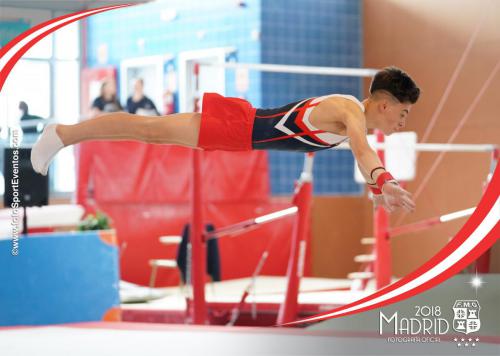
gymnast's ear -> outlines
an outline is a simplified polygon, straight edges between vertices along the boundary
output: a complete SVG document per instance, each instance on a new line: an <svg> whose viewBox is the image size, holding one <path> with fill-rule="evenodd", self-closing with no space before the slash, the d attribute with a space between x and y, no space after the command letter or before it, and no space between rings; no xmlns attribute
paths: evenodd
<svg viewBox="0 0 500 356"><path fill-rule="evenodd" d="M388 99L382 97L377 100L376 99L377 108L379 112L383 114L384 113L388 111L390 107L390 103Z"/></svg>
<svg viewBox="0 0 500 356"><path fill-rule="evenodd" d="M371 98L376 104L378 112L383 113L384 113L391 109L392 106L399 103L397 99L389 93L383 90L377 90L371 94Z"/></svg>

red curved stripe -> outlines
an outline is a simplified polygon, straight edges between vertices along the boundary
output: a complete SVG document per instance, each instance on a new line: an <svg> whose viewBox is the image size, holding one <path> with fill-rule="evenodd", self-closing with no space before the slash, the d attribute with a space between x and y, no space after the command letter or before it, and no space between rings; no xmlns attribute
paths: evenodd
<svg viewBox="0 0 500 356"><path fill-rule="evenodd" d="M9 50L16 44L22 40L36 31L57 21L77 15L82 14L89 11L96 10L104 9L111 10L114 8L119 8L128 6L132 6L135 4L122 4L124 5L108 6L98 7L98 8L87 10L83 10L58 17L44 22L33 27L17 36L6 44L5 46L0 49L0 58ZM100 11L95 14L102 12Z"/></svg>
<svg viewBox="0 0 500 356"><path fill-rule="evenodd" d="M498 165L489 186L475 211L462 228L448 244L427 262L416 270L398 281L366 297L354 302L311 317L283 325L286 326L295 325L307 322L314 318L316 321L339 317L358 313L372 309L381 307L409 298L422 292L453 276L477 258L495 243L500 236L500 222L498 222L473 250L472 250L465 256L439 275L417 287L385 301L353 311L334 316L327 316L332 313L345 310L383 295L413 280L429 270L441 262L446 258L462 244L480 224L494 205L500 194L500 165Z"/></svg>
<svg viewBox="0 0 500 356"><path fill-rule="evenodd" d="M2 89L7 77L17 62L32 46L51 33L62 27L74 22L92 15L115 9L131 6L131 4L125 4L111 7L105 7L100 10L62 23L42 33L30 41L17 51L13 56L0 71L0 90ZM35 31L49 25L62 19L94 10L94 9L62 16L43 23L29 30L18 36L13 40L8 43L6 47L2 48L0 59L10 49Z"/></svg>
<svg viewBox="0 0 500 356"><path fill-rule="evenodd" d="M494 227L472 251L463 258L434 278L416 288L400 294L388 300L379 302L356 310L343 313L333 316L324 315L350 306L348 305L340 308L334 309L328 312L319 314L312 317L287 324L282 325L285 326L289 326L296 325L307 322L314 317L314 322L316 322L356 314L373 309L382 307L407 299L423 292L445 281L461 271L464 268L479 257L495 243L500 233L500 221Z"/></svg>

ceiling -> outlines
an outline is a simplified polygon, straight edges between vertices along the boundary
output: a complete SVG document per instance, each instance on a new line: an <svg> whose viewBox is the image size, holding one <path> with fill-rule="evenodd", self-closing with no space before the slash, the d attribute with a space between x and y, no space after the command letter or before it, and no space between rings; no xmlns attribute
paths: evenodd
<svg viewBox="0 0 500 356"><path fill-rule="evenodd" d="M61 11L66 11L70 12L100 7L110 5L137 3L137 4L151 1L149 0L0 0L0 6L22 8L39 9Z"/></svg>

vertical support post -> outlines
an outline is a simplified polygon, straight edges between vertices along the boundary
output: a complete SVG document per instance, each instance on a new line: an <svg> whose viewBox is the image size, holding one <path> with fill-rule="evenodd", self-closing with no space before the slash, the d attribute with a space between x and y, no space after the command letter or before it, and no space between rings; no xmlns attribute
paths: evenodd
<svg viewBox="0 0 500 356"><path fill-rule="evenodd" d="M376 288L380 289L391 283L392 265L389 236L388 237L389 219L388 214L382 207L378 207L375 211L374 216L374 236L376 240L375 247L375 254L376 256L374 264L374 271L376 279ZM384 134L378 130L376 132L377 143L384 143ZM384 150L377 149L377 153L381 161L385 166L385 157Z"/></svg>
<svg viewBox="0 0 500 356"><path fill-rule="evenodd" d="M293 202L299 209L295 218L290 249L290 255L287 270L287 288L284 302L281 304L277 320L278 325L294 321L297 317L298 311L298 299L300 283L300 279L303 275L305 252L310 224L310 211L312 196L312 181L313 153L308 153L305 157L304 169L296 185Z"/></svg>
<svg viewBox="0 0 500 356"><path fill-rule="evenodd" d="M477 273L489 273L490 269L490 254L491 248L483 253L476 261L476 269ZM495 148L492 152L491 157L490 170L486 180L483 187L483 194L487 188L495 170L497 164L500 157L500 148Z"/></svg>
<svg viewBox="0 0 500 356"><path fill-rule="evenodd" d="M191 278L193 289L193 298L192 319L193 323L202 325L206 323L205 279L206 265L206 248L203 236L203 211L202 190L201 167L201 158L202 152L193 148L192 153L192 176L191 191L192 195L191 200L191 220L190 239L192 250ZM196 82L195 89L197 92L198 88L199 65L197 62L194 66L194 74Z"/></svg>
<svg viewBox="0 0 500 356"><path fill-rule="evenodd" d="M202 209L203 210L201 179L201 152L197 150L193 150L192 155L192 167L193 171L192 184L192 204L191 208L192 214L190 239L192 247L192 274L193 296L193 312L192 319L194 324L205 324L206 320L205 288L206 250L202 235L203 221Z"/></svg>

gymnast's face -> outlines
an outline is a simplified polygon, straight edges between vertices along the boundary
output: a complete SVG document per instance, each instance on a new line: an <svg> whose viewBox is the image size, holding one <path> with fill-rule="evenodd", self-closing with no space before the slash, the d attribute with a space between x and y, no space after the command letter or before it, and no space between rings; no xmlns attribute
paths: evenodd
<svg viewBox="0 0 500 356"><path fill-rule="evenodd" d="M387 98L382 100L378 101L377 106L380 117L378 127L385 135L389 135L395 132L402 130L406 125L406 121L411 109L412 103L400 103L397 99L393 98Z"/></svg>

